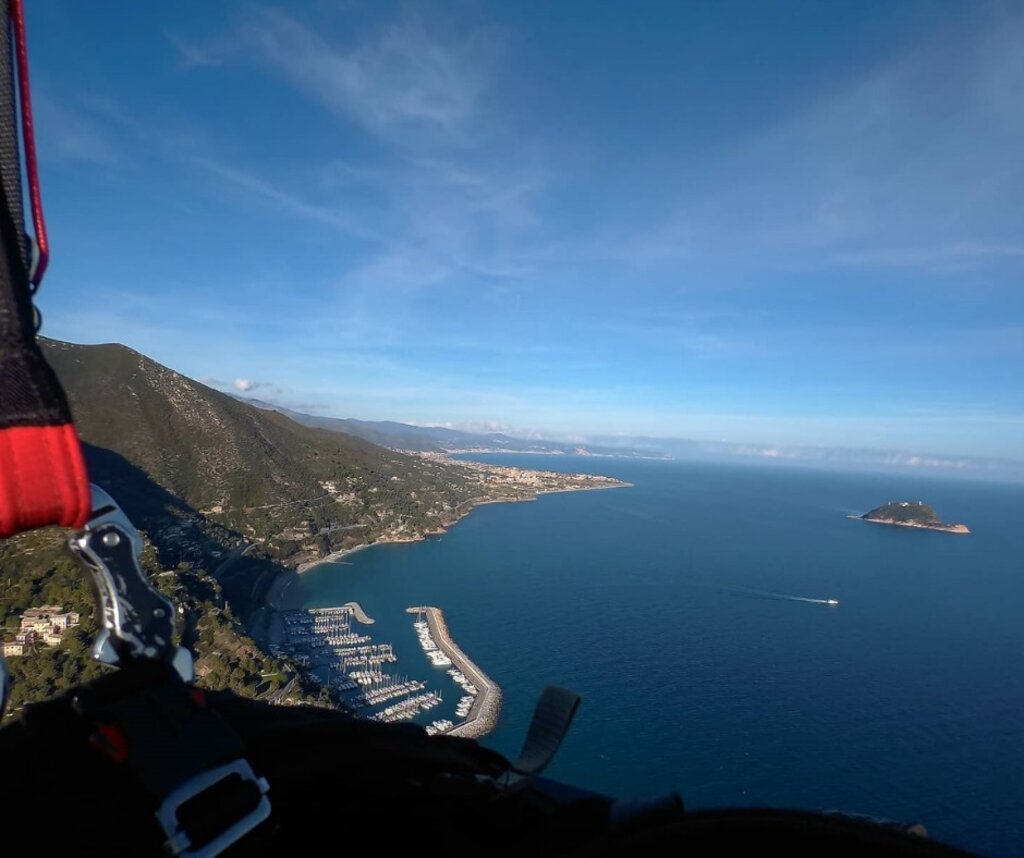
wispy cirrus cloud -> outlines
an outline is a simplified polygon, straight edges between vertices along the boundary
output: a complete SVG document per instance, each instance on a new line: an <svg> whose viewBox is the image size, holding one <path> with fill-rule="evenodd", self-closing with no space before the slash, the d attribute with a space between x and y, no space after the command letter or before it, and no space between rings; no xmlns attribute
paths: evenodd
<svg viewBox="0 0 1024 858"><path fill-rule="evenodd" d="M428 31L422 17L409 10L379 29L376 34L347 45L328 38L280 9L262 8L241 27L239 35L261 55L264 60L328 108L348 116L378 134L391 136L407 133L411 127L427 128L453 139L468 137L467 122L473 116L502 43L500 31L490 28L474 28L457 40L443 41Z"/></svg>
<svg viewBox="0 0 1024 858"><path fill-rule="evenodd" d="M966 31L938 27L930 40L839 83L822 84L807 101L763 128L752 129L723 148L711 164L702 164L703 176L682 173L687 191L667 221L689 224L688 247L697 260L731 254L731 263L747 267L778 263L794 266L820 266L918 268L930 271L960 270L1019 259L1024 249L1019 237L1024 231L1024 166L1018 154L1024 146L1024 122L1019 95L1024 88L1024 63L1019 45L1024 41L1024 16L1005 6Z"/></svg>
<svg viewBox="0 0 1024 858"><path fill-rule="evenodd" d="M849 250L837 252L832 258L838 264L854 266L873 265L892 267L918 267L939 270L954 270L972 267L994 261L1014 259L1024 257L1024 244L995 244L980 242L958 242L924 247L878 247L861 250Z"/></svg>
<svg viewBox="0 0 1024 858"><path fill-rule="evenodd" d="M439 134L442 142L471 142L480 100L505 44L505 33L498 27L478 26L442 37L429 18L410 6L369 30L337 27L346 15L321 16L318 22L297 17L290 8L255 4L235 27L205 41L166 30L165 35L178 54L181 67L187 70L218 65L258 62L275 71L324 107L396 142L420 144L422 139L409 141L406 136L412 129Z"/></svg>
<svg viewBox="0 0 1024 858"><path fill-rule="evenodd" d="M115 167L123 164L127 158L125 151L110 127L109 117L98 103L77 96L75 101L61 102L50 96L46 91L35 88L33 100L34 115L40 147L45 158L63 162L77 162L103 167Z"/></svg>
<svg viewBox="0 0 1024 858"><path fill-rule="evenodd" d="M282 20L283 12L271 11L242 27L237 38L258 43L257 60L340 121L353 120L381 144L371 160L340 157L296 168L227 163L220 157L199 156L193 163L223 184L287 216L329 227L364 242L335 266L328 298L317 318L308 322L316 334L373 354L435 343L443 351L437 325L423 323L438 293L482 295L528 278L537 263L530 244L541 223L539 205L551 176L541 157L527 149L508 159L493 135L498 124L480 108L479 99L496 61L489 40L498 38L490 31L471 31L457 47L431 31L423 21L407 15L386 22L353 49L294 20ZM381 64L399 67L387 73L378 73ZM234 62L253 62L254 56L235 57ZM502 340L488 344L501 350Z"/></svg>
<svg viewBox="0 0 1024 858"><path fill-rule="evenodd" d="M294 216L328 225L354 237L371 241L384 241L387 237L375 231L353 213L350 208L340 205L334 206L315 203L303 198L294 188L281 187L259 175L202 155L195 155L190 159L193 165L229 185L263 201L280 211Z"/></svg>
<svg viewBox="0 0 1024 858"><path fill-rule="evenodd" d="M205 46L185 38L171 30L165 29L164 36L176 50L179 57L179 67L186 70L218 66L223 62L223 46L215 44Z"/></svg>
<svg viewBox="0 0 1024 858"><path fill-rule="evenodd" d="M280 7L260 6L234 28L205 43L193 43L176 34L172 39L187 66L192 55L224 65L258 65L266 72L290 83L302 95L342 121L352 121L381 145L369 162L341 157L296 167L249 165L204 151L193 155L192 164L233 189L287 215L330 227L367 243L362 252L349 257L335 278L339 304L336 314L350 330L369 314L367 328L394 328L403 315L395 304L382 303L380 295L469 282L493 283L525 277L534 267L520 240L541 225L537 207L551 174L531 148L517 147L511 159L500 141L501 120L486 110L482 100L501 55L506 35L497 27L472 26L451 32L409 7L367 29L340 30L335 14L319 21L301 20Z"/></svg>

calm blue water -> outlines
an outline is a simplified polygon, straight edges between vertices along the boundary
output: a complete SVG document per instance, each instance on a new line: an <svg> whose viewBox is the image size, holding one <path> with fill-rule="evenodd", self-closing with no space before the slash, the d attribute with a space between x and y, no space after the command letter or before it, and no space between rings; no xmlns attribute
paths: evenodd
<svg viewBox="0 0 1024 858"><path fill-rule="evenodd" d="M846 809L924 823L936 836L989 855L1024 855L1024 487L906 476L856 475L783 468L621 460L501 456L484 458L509 464L609 474L636 484L630 489L544 496L536 502L481 507L441 539L412 545L377 547L309 573L286 594L292 606L337 604L355 598L378 620L374 637L395 640L401 673L430 675L412 634L406 606L425 602L443 607L455 640L504 688L506 705L500 726L485 742L514 757L541 688L551 682L580 691L584 706L549 774L624 797L679 790L691 807L744 803ZM974 532L968 537L871 525L845 518L888 500L905 498L929 501L945 520L969 522ZM837 608L759 593L841 600ZM435 685L456 696L443 673L434 671Z"/></svg>

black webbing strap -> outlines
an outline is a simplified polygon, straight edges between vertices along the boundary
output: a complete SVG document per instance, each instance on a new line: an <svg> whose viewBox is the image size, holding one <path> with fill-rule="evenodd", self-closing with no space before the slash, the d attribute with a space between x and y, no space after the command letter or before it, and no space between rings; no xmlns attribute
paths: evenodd
<svg viewBox="0 0 1024 858"><path fill-rule="evenodd" d="M197 855L240 822L249 821L246 832L269 814L262 786L244 759L245 748L239 734L206 702L204 693L185 684L169 666L154 661L113 673L66 696L27 707L21 721L0 732L0 745L6 765L15 765L21 771L49 771L55 776L77 779L83 807L92 804L85 794L95 790L115 811L115 817L95 820L97 824L123 827L134 834L140 855L162 850L168 854ZM45 806L47 799L44 788L26 783ZM19 766L17 756L23 752L32 757L27 766ZM266 805L262 817L253 818L261 804ZM69 810L62 805L59 816Z"/></svg>
<svg viewBox="0 0 1024 858"><path fill-rule="evenodd" d="M515 831L521 831L519 816L509 817L510 805L493 806L498 790L490 782L509 766L505 759L467 739L430 737L411 724L389 725L353 719L340 713L305 707L270 706L223 692L206 694L205 705L192 695L200 693L163 672L162 666L140 664L103 677L60 698L26 707L21 719L0 729L0 755L6 776L0 780L0 815L8 834L45 830L48 820L59 820L76 854L160 855L166 834L154 815L165 794L176 792L175 780L192 780L192 771L214 769L242 750L257 774L268 779L274 815L235 845L229 854L320 854L353 836L353 824L366 820L367 830L402 837L428 831L447 832L442 844L454 847L463 842L474 815L485 834L492 829L490 813L500 814ZM224 779L202 793L196 801L178 804L177 819L197 848L250 809L259 796L244 779ZM439 843L425 844L419 854L433 854ZM286 834L271 843L272 833L283 828ZM319 840L326 831L336 840Z"/></svg>
<svg viewBox="0 0 1024 858"><path fill-rule="evenodd" d="M79 527L89 514L89 493L83 458L64 392L37 345L29 273L29 246L26 238L18 139L18 106L15 56L18 47L11 16L13 3L21 21L20 0L0 0L0 205L0 539L26 529L53 524ZM27 64L20 75L27 93ZM38 198L38 186L33 186L33 195ZM31 119L22 116L30 128Z"/></svg>
<svg viewBox="0 0 1024 858"><path fill-rule="evenodd" d="M21 173L17 126L17 102L14 66L14 44L10 13L9 0L0 0L0 12L3 22L0 34L0 179L2 183L5 220L11 224L16 238L16 249L22 269L27 273L30 264L24 221Z"/></svg>

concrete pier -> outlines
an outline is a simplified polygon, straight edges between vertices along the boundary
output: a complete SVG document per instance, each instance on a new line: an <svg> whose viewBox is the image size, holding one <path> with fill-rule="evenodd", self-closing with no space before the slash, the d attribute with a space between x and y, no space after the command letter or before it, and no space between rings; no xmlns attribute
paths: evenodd
<svg viewBox="0 0 1024 858"><path fill-rule="evenodd" d="M477 689L478 693L466 719L444 735L479 738L493 730L497 723L501 706L501 689L485 673L470 660L452 640L442 612L439 608L430 606L415 606L407 608L407 613L414 614L423 613L426 617L431 636L436 644L451 660L454 666L465 675Z"/></svg>
<svg viewBox="0 0 1024 858"><path fill-rule="evenodd" d="M315 616L317 615L326 616L341 615L347 612L353 615L356 620L363 624L374 624L375 620L367 615L358 602L351 601L337 607L327 607L306 609L307 613Z"/></svg>
<svg viewBox="0 0 1024 858"><path fill-rule="evenodd" d="M366 614L358 602L352 601L345 603L344 607L350 608L355 619L362 624L374 624L374 620Z"/></svg>

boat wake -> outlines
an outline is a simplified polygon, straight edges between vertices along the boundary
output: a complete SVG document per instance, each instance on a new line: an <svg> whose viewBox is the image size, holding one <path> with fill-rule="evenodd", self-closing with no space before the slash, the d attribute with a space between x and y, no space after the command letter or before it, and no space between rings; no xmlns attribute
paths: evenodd
<svg viewBox="0 0 1024 858"><path fill-rule="evenodd" d="M746 592L750 595L770 599L792 601L833 606L838 606L839 602L835 599L827 599L806 597L783 593L770 591L749 590L746 588L735 588L742 592Z"/></svg>
<svg viewBox="0 0 1024 858"><path fill-rule="evenodd" d="M828 599L807 597L772 591L759 590L740 586L712 585L702 585L709 588L751 597L776 600L791 601L825 605L834 607L839 605L839 601L835 599Z"/></svg>
<svg viewBox="0 0 1024 858"><path fill-rule="evenodd" d="M834 606L839 605L838 600L832 599L824 599L805 597L793 596L786 594L770 594L774 598L779 598L787 600L796 601Z"/></svg>
<svg viewBox="0 0 1024 858"><path fill-rule="evenodd" d="M750 590L744 587L738 587L735 589L752 596L758 596L763 599L778 599L785 602L809 602L813 605L839 605L839 599L813 599L809 596L795 596L791 593L775 593L770 590Z"/></svg>

